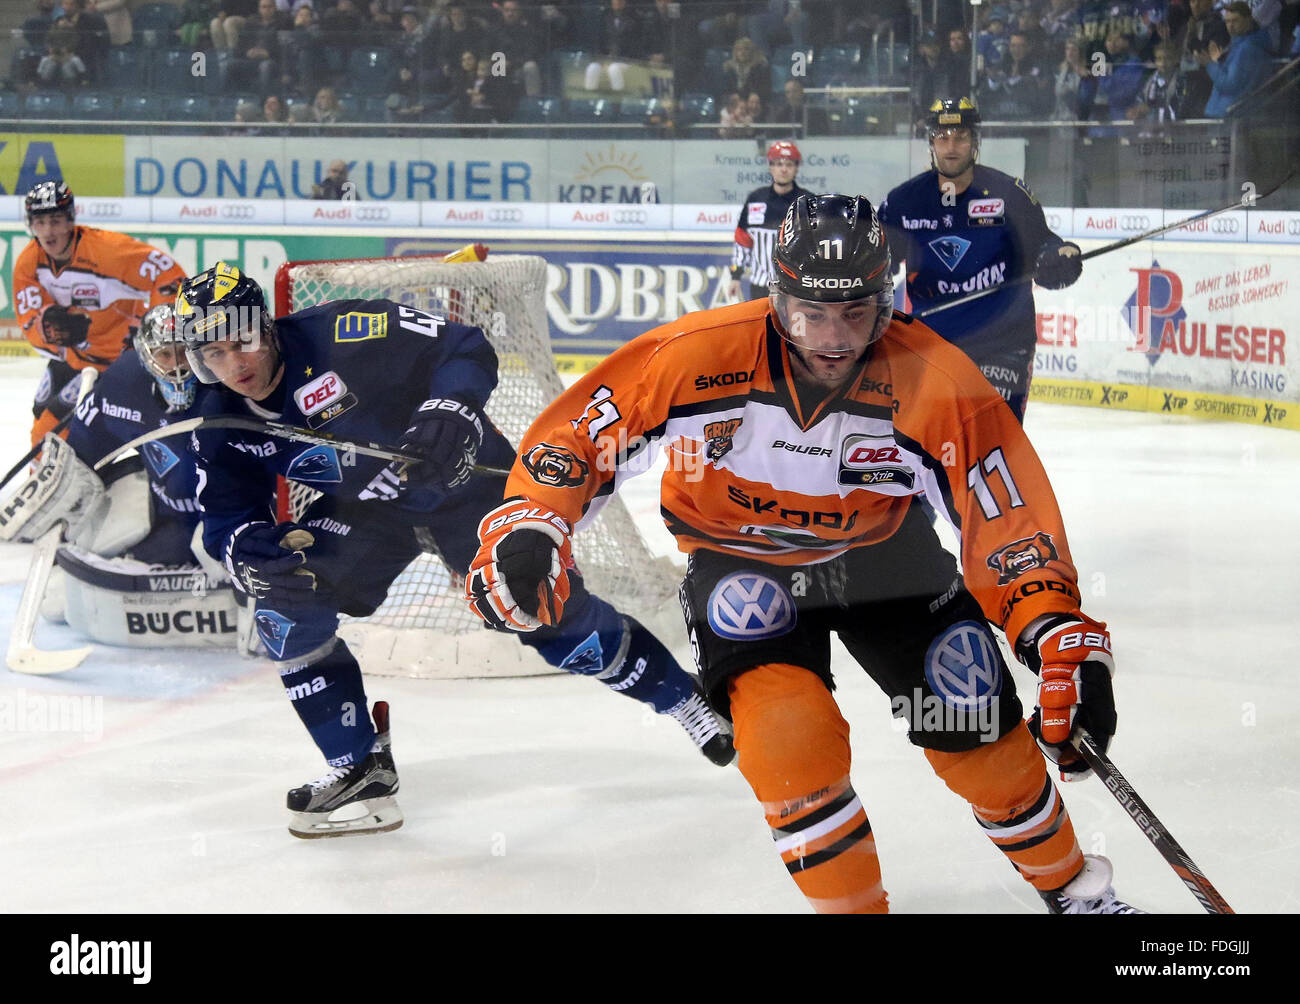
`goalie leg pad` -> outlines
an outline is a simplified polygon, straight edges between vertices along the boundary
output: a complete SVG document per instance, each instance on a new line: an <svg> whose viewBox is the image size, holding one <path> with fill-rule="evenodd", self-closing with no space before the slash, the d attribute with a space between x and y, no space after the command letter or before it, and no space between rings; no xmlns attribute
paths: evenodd
<svg viewBox="0 0 1300 1004"><path fill-rule="evenodd" d="M89 516L67 535L67 542L79 548L106 557L115 557L123 554L147 537L152 529L151 498L147 475L138 456L110 466L104 473L105 493ZM139 560L163 564L191 564L188 548L177 548L173 554L152 556L135 555Z"/></svg>
<svg viewBox="0 0 1300 1004"><path fill-rule="evenodd" d="M34 471L0 510L0 540L35 541L60 522L65 523L69 538L98 513L106 488L93 470L79 460L70 446L55 434L45 436L40 459Z"/></svg>

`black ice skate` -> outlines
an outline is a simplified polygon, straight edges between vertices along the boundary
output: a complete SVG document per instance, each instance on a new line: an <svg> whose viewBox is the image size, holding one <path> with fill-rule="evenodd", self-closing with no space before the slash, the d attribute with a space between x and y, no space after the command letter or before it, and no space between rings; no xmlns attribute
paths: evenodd
<svg viewBox="0 0 1300 1004"><path fill-rule="evenodd" d="M376 734L372 750L362 762L332 769L324 776L287 792L287 806L293 815L288 829L294 836L309 839L391 831L403 825L403 815L394 798L399 782L392 755L387 702L379 701L374 704L373 713ZM337 812L343 819L330 819ZM353 807L351 811L341 811L346 807Z"/></svg>
<svg viewBox="0 0 1300 1004"><path fill-rule="evenodd" d="M719 766L727 766L735 759L735 751L731 737L724 724L708 705L697 685L694 693L680 705L667 713L681 724L683 728L694 743L711 762Z"/></svg>
<svg viewBox="0 0 1300 1004"><path fill-rule="evenodd" d="M1039 893L1052 914L1141 914L1145 912L1117 899L1111 884L1113 870L1108 858L1094 855L1085 855L1084 868L1070 883L1058 890Z"/></svg>

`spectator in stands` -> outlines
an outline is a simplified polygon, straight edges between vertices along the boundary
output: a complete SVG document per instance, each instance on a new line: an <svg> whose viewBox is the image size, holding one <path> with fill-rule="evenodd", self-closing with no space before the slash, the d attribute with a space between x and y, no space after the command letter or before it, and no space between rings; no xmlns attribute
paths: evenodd
<svg viewBox="0 0 1300 1004"><path fill-rule="evenodd" d="M1008 36L1006 54L1001 63L989 68L978 102L984 116L990 120L1027 121L1047 116L1051 97L1048 90L1049 81L1048 76L1031 56L1027 37L1017 30Z"/></svg>
<svg viewBox="0 0 1300 1004"><path fill-rule="evenodd" d="M1105 48L1107 59L1105 65L1106 71L1099 79L1096 99L1097 111L1093 117L1097 119L1119 120L1125 118L1127 110L1135 103L1145 75L1145 66L1132 50L1132 37L1118 30L1114 30L1106 37Z"/></svg>
<svg viewBox="0 0 1300 1004"><path fill-rule="evenodd" d="M127 45L131 43L133 36L131 13L127 5L127 0L88 0L90 9L102 16L107 28L109 45L114 47Z"/></svg>
<svg viewBox="0 0 1300 1004"><path fill-rule="evenodd" d="M802 82L792 78L783 85L784 99L774 106L768 117L771 122L784 124L788 123L799 127L803 130L802 135L824 135L829 132L827 116L824 109L811 107L807 104Z"/></svg>
<svg viewBox="0 0 1300 1004"><path fill-rule="evenodd" d="M505 117L505 110L508 105L507 85L504 78L495 76L491 73L491 63L489 59L480 57L470 49L462 53L460 70L455 86L456 96L452 103L454 121L465 123L484 123L500 121Z"/></svg>
<svg viewBox="0 0 1300 1004"><path fill-rule="evenodd" d="M1266 32L1267 44L1267 51L1270 55L1281 52L1282 46L1280 19L1282 12L1282 5L1281 0L1249 0L1251 15L1258 28Z"/></svg>
<svg viewBox="0 0 1300 1004"><path fill-rule="evenodd" d="M341 111L336 93L333 87L323 86L316 93L311 108L313 120L320 124L332 124L339 121Z"/></svg>
<svg viewBox="0 0 1300 1004"><path fill-rule="evenodd" d="M217 11L209 26L209 32L214 48L220 51L241 52L246 46L241 47L241 32L246 24L257 15L258 5L256 0L216 0Z"/></svg>
<svg viewBox="0 0 1300 1004"><path fill-rule="evenodd" d="M1231 40L1226 51L1211 40L1205 52L1197 54L1197 59L1209 74L1214 85L1204 113L1207 117L1222 118L1231 105L1251 92L1269 77L1268 34L1254 22L1249 5L1245 0L1236 0L1225 8L1223 18Z"/></svg>
<svg viewBox="0 0 1300 1004"><path fill-rule="evenodd" d="M756 92L752 92L745 98L745 113L750 122L755 124L764 123L767 121L765 108L763 102L762 96Z"/></svg>
<svg viewBox="0 0 1300 1004"><path fill-rule="evenodd" d="M1127 116L1134 120L1153 120L1159 123L1171 122L1186 118L1187 78L1180 68L1178 49L1170 42L1161 42L1155 49L1155 69L1143 84L1137 103L1128 109Z"/></svg>
<svg viewBox="0 0 1300 1004"><path fill-rule="evenodd" d="M335 5L321 14L321 29L328 40L328 44L349 48L364 43L368 25L357 7L356 0L336 0Z"/></svg>
<svg viewBox="0 0 1300 1004"><path fill-rule="evenodd" d="M766 0L765 9L748 16L745 21L746 32L760 52L768 56L775 45L788 43L798 48L806 48L807 40L808 16L801 3L788 0Z"/></svg>
<svg viewBox="0 0 1300 1004"><path fill-rule="evenodd" d="M1079 18L1078 14L1079 0L1050 0L1050 5L1042 15L1040 21L1041 29L1054 47L1056 43L1063 44L1076 36L1079 30Z"/></svg>
<svg viewBox="0 0 1300 1004"><path fill-rule="evenodd" d="M46 34L46 53L38 64L37 77L42 86L75 91L87 83L87 70L83 60L72 50L76 39L72 29L60 24Z"/></svg>
<svg viewBox="0 0 1300 1004"><path fill-rule="evenodd" d="M287 15L277 9L275 0L258 0L257 19L244 23L239 35L245 58L256 64L260 89L265 92L273 89L279 75L280 33L292 30L292 24Z"/></svg>
<svg viewBox="0 0 1300 1004"><path fill-rule="evenodd" d="M25 44L31 49L44 51L46 47L46 36L55 23L54 13L56 4L54 0L35 0L36 11L22 23L21 30Z"/></svg>
<svg viewBox="0 0 1300 1004"><path fill-rule="evenodd" d="M181 23L177 33L181 45L194 49L205 48L205 40L211 42L211 25L218 12L218 0L185 0L180 9L180 17Z"/></svg>
<svg viewBox="0 0 1300 1004"><path fill-rule="evenodd" d="M735 41L732 50L732 57L723 63L722 72L725 82L724 93L729 94L733 92L744 95L754 92L761 94L771 93L771 69L766 58L757 48L751 38L743 37Z"/></svg>
<svg viewBox="0 0 1300 1004"><path fill-rule="evenodd" d="M911 121L918 124L925 116L927 111L940 92L938 77L944 69L940 54L941 49L938 37L934 32L926 32L915 42L915 52L912 62L913 68L911 94ZM944 87L942 96L947 96L950 92Z"/></svg>
<svg viewBox="0 0 1300 1004"><path fill-rule="evenodd" d="M284 124L287 120L286 110L283 101L278 95L272 94L265 98L262 108L262 121L267 124Z"/></svg>
<svg viewBox="0 0 1300 1004"><path fill-rule="evenodd" d="M292 32L289 37L279 36L282 61L281 85L287 90L310 94L325 72L321 56L323 37L313 6L303 4L297 8L292 17Z"/></svg>
<svg viewBox="0 0 1300 1004"><path fill-rule="evenodd" d="M739 93L733 93L726 96L720 116L720 125L719 134L720 138L743 138L752 135L752 120L749 116L746 103Z"/></svg>
<svg viewBox="0 0 1300 1004"><path fill-rule="evenodd" d="M970 41L968 33L963 28L953 28L948 33L948 52L942 63L935 85L935 97L945 97L970 94L972 90L970 80L970 68L971 62Z"/></svg>
<svg viewBox="0 0 1300 1004"><path fill-rule="evenodd" d="M370 47L385 47L391 45L399 38L400 30L398 19L389 9L388 0L370 0L368 8L369 18L365 33L365 44Z"/></svg>
<svg viewBox="0 0 1300 1004"><path fill-rule="evenodd" d="M1005 56L1009 41L1007 33L1009 14L1006 7L999 5L990 8L984 29L980 31L977 40L977 51L986 69L1001 63Z"/></svg>
<svg viewBox="0 0 1300 1004"><path fill-rule="evenodd" d="M744 29L739 12L733 9L723 9L715 12L714 16L705 18L698 23L697 31L702 48L730 48L738 38L742 37Z"/></svg>
<svg viewBox="0 0 1300 1004"><path fill-rule="evenodd" d="M530 97L539 97L542 92L542 80L540 62L542 58L544 37L524 11L519 0L503 0L492 34L506 58L510 81L516 89Z"/></svg>
<svg viewBox="0 0 1300 1004"><path fill-rule="evenodd" d="M467 50L475 55L475 69L478 56L491 50L483 23L476 18L471 18L463 4L456 3L448 6L435 35L435 52L438 65L447 79L454 80L465 77L463 55ZM458 94L464 89L458 85L452 89ZM458 83L466 83L462 78Z"/></svg>
<svg viewBox="0 0 1300 1004"><path fill-rule="evenodd" d="M1081 38L1075 37L1064 42L1064 58L1058 67L1054 83L1055 105L1051 118L1060 121L1081 121L1090 119L1099 78L1091 72L1091 66L1085 58L1086 45Z"/></svg>
<svg viewBox="0 0 1300 1004"><path fill-rule="evenodd" d="M339 158L330 163L325 177L317 184L313 184L311 198L315 200L343 200L349 191L349 175L347 163Z"/></svg>
<svg viewBox="0 0 1300 1004"><path fill-rule="evenodd" d="M627 0L607 0L607 7L601 14L598 47L600 59L589 64L586 69L585 86L588 91L595 91L605 89L602 85L607 82L609 90L624 91L627 60L639 59L644 54L645 27L640 18L627 9Z"/></svg>
<svg viewBox="0 0 1300 1004"><path fill-rule="evenodd" d="M88 79L93 82L99 79L109 43L107 24L101 15L89 9L86 0L63 0L64 15L58 20L60 24L68 24L76 34L73 49L85 66Z"/></svg>

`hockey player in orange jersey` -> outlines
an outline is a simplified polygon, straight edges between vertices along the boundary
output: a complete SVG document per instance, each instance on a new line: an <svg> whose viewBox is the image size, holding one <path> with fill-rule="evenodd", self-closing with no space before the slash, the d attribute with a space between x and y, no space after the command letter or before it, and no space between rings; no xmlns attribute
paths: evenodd
<svg viewBox="0 0 1300 1004"><path fill-rule="evenodd" d="M33 238L16 259L12 281L18 325L39 354L51 359L34 398L33 446L75 406L76 372L91 366L101 371L117 359L143 314L154 306L171 303L184 272L170 256L140 241L120 233L76 225L74 196L62 181L45 181L34 186L25 198L26 221Z"/></svg>
<svg viewBox="0 0 1300 1004"><path fill-rule="evenodd" d="M777 233L776 282L769 299L691 314L644 334L616 352L543 411L524 438L503 505L484 518L467 588L471 604L485 616L526 632L559 619L567 589L571 533L659 443L669 452L661 495L663 520L689 558L681 602L708 698L734 722L738 764L763 808L778 855L813 908L820 912L886 912L887 898L868 816L850 781L849 731L832 694L829 637L832 631L887 695L939 778L971 805L977 823L1053 912L1135 913L1114 895L1107 859L1082 853L1043 754L1070 780L1087 771L1068 739L1084 727L1104 746L1116 730L1109 633L1081 611L1077 577L1050 482L1013 413L965 354L910 317L893 313L890 256L876 213L865 198L801 196ZM1034 713L1028 723L988 622L1001 628L1040 679ZM963 575L930 526L921 498L946 517L960 536Z"/></svg>

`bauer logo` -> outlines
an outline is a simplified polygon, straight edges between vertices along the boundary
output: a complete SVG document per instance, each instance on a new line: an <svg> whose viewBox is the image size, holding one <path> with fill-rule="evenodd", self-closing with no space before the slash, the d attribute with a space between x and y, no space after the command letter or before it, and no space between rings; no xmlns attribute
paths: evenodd
<svg viewBox="0 0 1300 1004"><path fill-rule="evenodd" d="M306 416L321 410L338 399L347 392L346 385L335 371L329 371L298 389L293 396L300 411Z"/></svg>
<svg viewBox="0 0 1300 1004"><path fill-rule="evenodd" d="M309 482L338 483L342 481L341 467L336 450L332 447L321 445L312 447L293 458L285 472L285 477L289 479Z"/></svg>
<svg viewBox="0 0 1300 1004"><path fill-rule="evenodd" d="M1001 662L994 639L986 627L972 620L960 621L931 643L926 655L924 672L931 689L951 708L969 711L986 707L1000 695L1003 684Z"/></svg>
<svg viewBox="0 0 1300 1004"><path fill-rule="evenodd" d="M711 592L708 605L708 622L715 634L724 638L741 641L776 637L789 633L794 627L797 619L793 599L783 585L766 576L751 572L739 572L722 579Z"/></svg>

